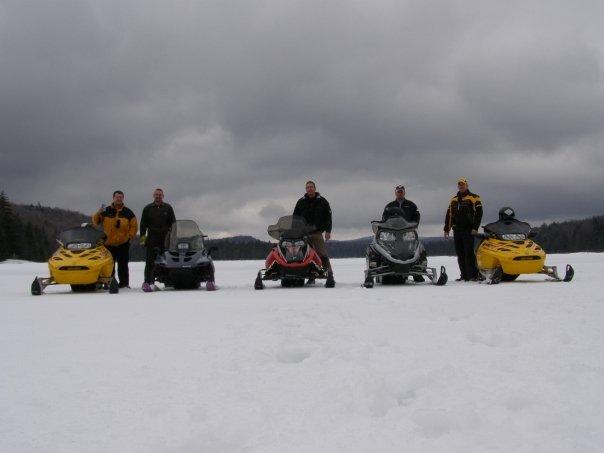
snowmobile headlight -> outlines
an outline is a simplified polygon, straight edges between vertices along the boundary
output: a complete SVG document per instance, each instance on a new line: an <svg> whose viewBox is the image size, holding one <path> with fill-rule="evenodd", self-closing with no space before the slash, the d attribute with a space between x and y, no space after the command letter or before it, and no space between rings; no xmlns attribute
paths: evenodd
<svg viewBox="0 0 604 453"><path fill-rule="evenodd" d="M379 235L379 239L380 241L389 242L394 242L396 239L395 234L391 232L387 231L381 231Z"/></svg>
<svg viewBox="0 0 604 453"><path fill-rule="evenodd" d="M178 249L181 250L188 250L189 248L189 244L187 243L178 243L177 246Z"/></svg>
<svg viewBox="0 0 604 453"><path fill-rule="evenodd" d="M281 249L286 261L290 262L297 261L302 261L305 255L306 243L302 240L297 241L281 241Z"/></svg>
<svg viewBox="0 0 604 453"><path fill-rule="evenodd" d="M88 242L82 242L78 243L71 243L67 245L67 249L72 250L81 250L88 249L92 247L92 243Z"/></svg>
<svg viewBox="0 0 604 453"><path fill-rule="evenodd" d="M415 240L415 233L410 231L403 233L402 238L405 241L411 241Z"/></svg>
<svg viewBox="0 0 604 453"><path fill-rule="evenodd" d="M501 236L503 240L521 241L526 239L526 235L524 234L504 234Z"/></svg>

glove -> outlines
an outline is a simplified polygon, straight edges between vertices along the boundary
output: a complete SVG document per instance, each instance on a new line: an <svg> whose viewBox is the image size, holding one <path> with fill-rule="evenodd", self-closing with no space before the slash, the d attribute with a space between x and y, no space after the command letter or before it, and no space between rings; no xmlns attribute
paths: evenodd
<svg viewBox="0 0 604 453"><path fill-rule="evenodd" d="M146 235L142 235L141 237L140 235L139 242L141 246L145 246L145 245L147 241L147 237Z"/></svg>

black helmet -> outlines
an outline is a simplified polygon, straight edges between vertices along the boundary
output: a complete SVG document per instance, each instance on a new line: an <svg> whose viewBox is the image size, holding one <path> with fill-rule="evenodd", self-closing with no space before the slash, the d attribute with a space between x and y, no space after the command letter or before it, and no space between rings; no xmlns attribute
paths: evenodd
<svg viewBox="0 0 604 453"><path fill-rule="evenodd" d="M499 220L511 220L515 218L515 214L514 210L510 207L504 207L499 210Z"/></svg>

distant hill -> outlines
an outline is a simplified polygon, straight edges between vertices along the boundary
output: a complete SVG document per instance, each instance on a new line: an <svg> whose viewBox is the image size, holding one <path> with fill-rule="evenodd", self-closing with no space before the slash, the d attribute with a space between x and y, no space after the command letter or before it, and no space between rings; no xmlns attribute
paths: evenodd
<svg viewBox="0 0 604 453"><path fill-rule="evenodd" d="M91 221L90 217L78 212L60 208L37 205L10 204L4 194L0 198L0 261L7 258L17 258L35 261L46 261L56 248L55 239L60 231ZM597 216L592 218L545 224L537 228L538 233L537 240L549 253L562 253L582 251L604 251L604 216ZM218 246L218 251L213 255L216 260L264 259L274 244L268 241L262 241L251 236L241 235L228 238L208 240L209 246ZM353 240L332 240L327 243L330 254L334 258L351 257L363 257L372 237L365 237ZM445 240L440 237L426 237L422 239L429 256L454 255L454 245L452 240ZM131 261L144 261L145 251L135 240L131 246Z"/></svg>
<svg viewBox="0 0 604 453"><path fill-rule="evenodd" d="M29 205L13 204L13 212L25 223L31 223L39 227L43 227L49 236L53 241L57 234L66 229L80 225L85 222L90 222L91 218L79 212L54 207L54 208L31 204Z"/></svg>
<svg viewBox="0 0 604 453"><path fill-rule="evenodd" d="M560 222L554 222L550 224L544 224L537 228L537 232L536 241L549 253L567 253L587 251L596 252L600 252L604 251L604 214L581 220L575 220Z"/></svg>

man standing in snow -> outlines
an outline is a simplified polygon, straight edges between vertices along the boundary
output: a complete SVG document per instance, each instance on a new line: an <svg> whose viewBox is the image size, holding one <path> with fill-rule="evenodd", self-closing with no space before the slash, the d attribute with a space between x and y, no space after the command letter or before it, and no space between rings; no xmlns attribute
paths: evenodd
<svg viewBox="0 0 604 453"><path fill-rule="evenodd" d="M164 248L164 240L170 228L175 221L175 215L172 207L163 201L164 193L161 188L156 188L153 194L154 201L144 208L141 216L140 229L141 245L146 246L146 261L144 275L145 280L142 286L143 291L150 292L158 289L154 282L154 270L155 260L158 254L163 252Z"/></svg>
<svg viewBox="0 0 604 453"><path fill-rule="evenodd" d="M405 188L402 184L395 187L395 200L389 203L385 206L382 218L385 219L388 217L388 208L400 208L403 212L403 218L409 222L419 223L420 218L420 214L418 210L417 205L413 202L405 198Z"/></svg>
<svg viewBox="0 0 604 453"><path fill-rule="evenodd" d="M402 185L397 185L394 190L395 194L395 200L387 204L384 209L382 217L383 221L388 219L393 214L389 211L393 208L398 208L402 210L404 219L408 222L414 222L419 224L420 218L420 214L415 203L405 198L405 187ZM422 275L413 275L413 280L418 283L426 281Z"/></svg>
<svg viewBox="0 0 604 453"><path fill-rule="evenodd" d="M129 287L129 256L130 242L136 235L138 227L136 218L134 214L129 208L124 205L124 193L120 190L116 190L113 194L112 204L106 207L102 206L92 217L92 223L96 226L102 224L103 230L107 237L104 244L111 254L117 266L118 279L120 288Z"/></svg>
<svg viewBox="0 0 604 453"><path fill-rule="evenodd" d="M322 197L320 193L316 191L316 184L312 181L307 181L305 187L306 193L296 204L293 214L304 218L309 225L314 225L315 231L311 234L309 242L319 255L323 264L328 270L328 275L325 286L332 289L335 285L332 269L325 242L331 239L332 221L332 214L330 206L327 200ZM308 283L313 284L315 279L309 279Z"/></svg>
<svg viewBox="0 0 604 453"><path fill-rule="evenodd" d="M460 178L457 183L458 191L451 199L446 213L444 229L444 237L448 238L451 230L453 230L455 247L460 271L460 277L456 281L465 281L476 280L479 278L474 247L474 235L478 234L483 211L480 196L469 191L467 178Z"/></svg>

